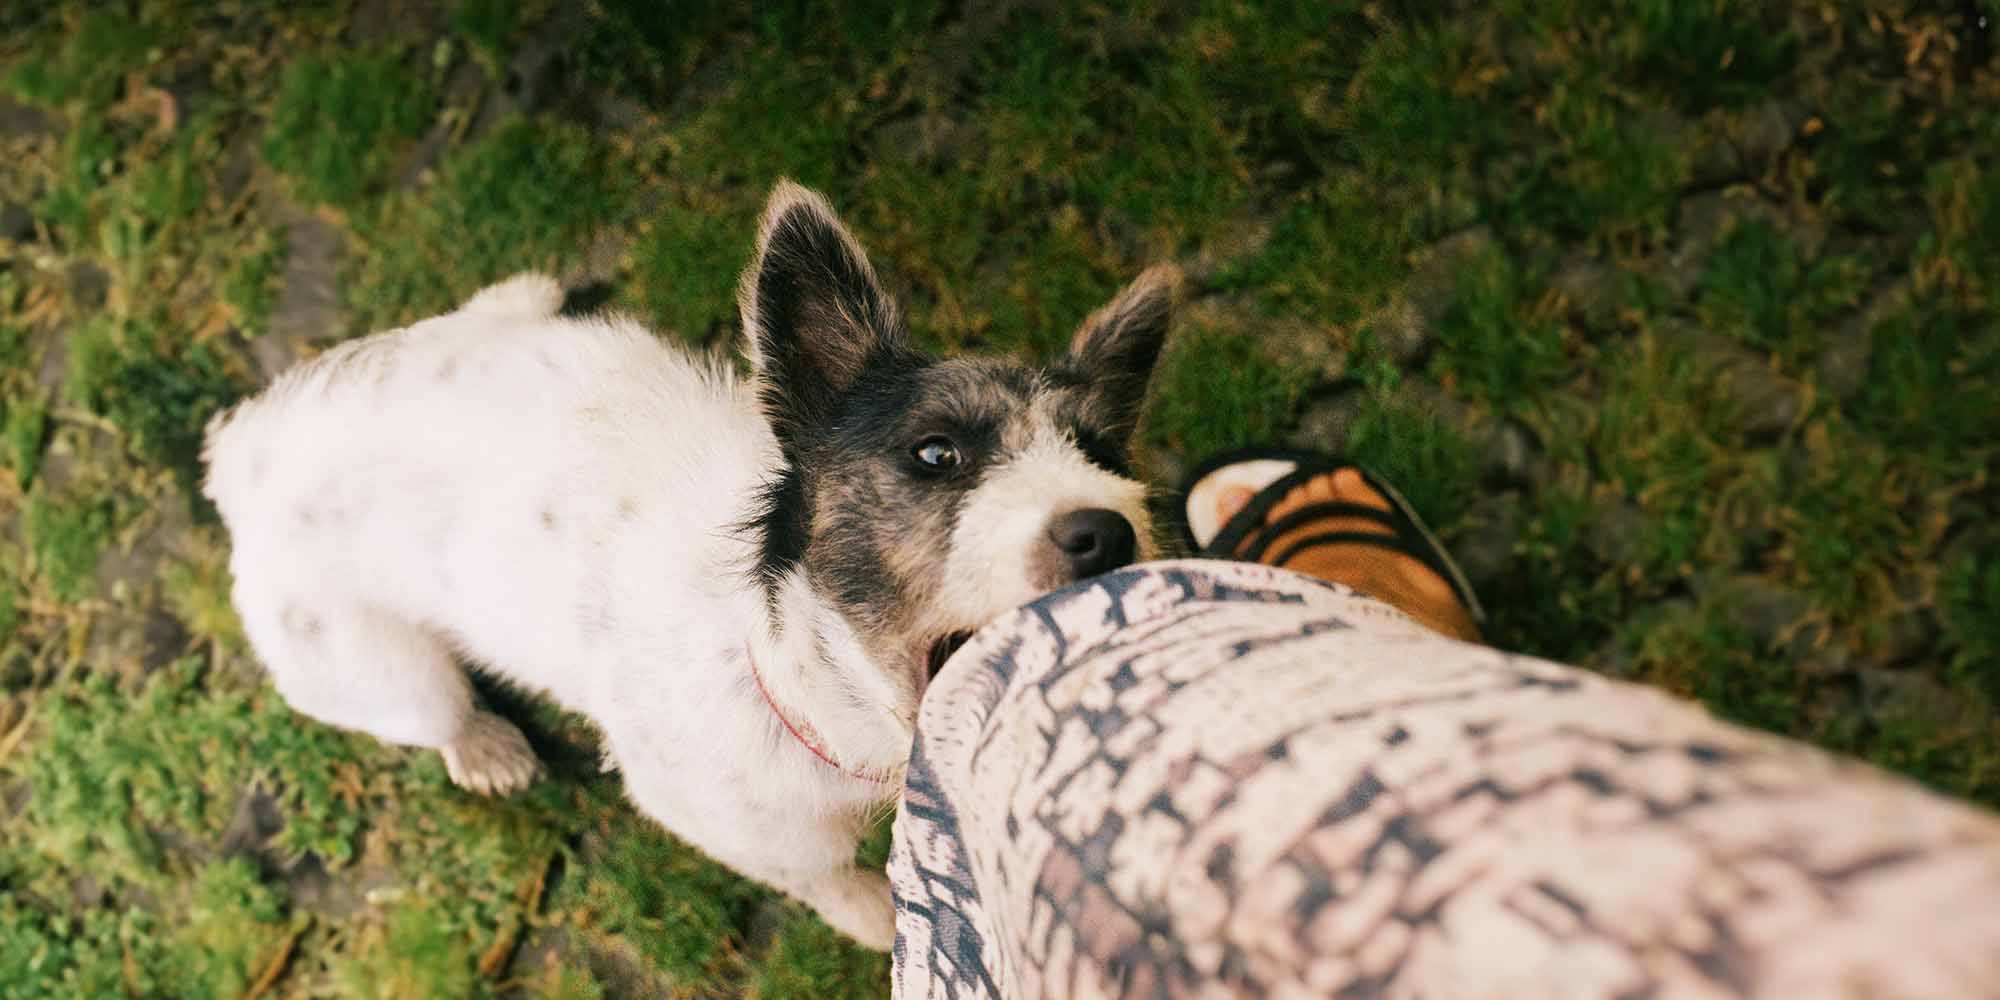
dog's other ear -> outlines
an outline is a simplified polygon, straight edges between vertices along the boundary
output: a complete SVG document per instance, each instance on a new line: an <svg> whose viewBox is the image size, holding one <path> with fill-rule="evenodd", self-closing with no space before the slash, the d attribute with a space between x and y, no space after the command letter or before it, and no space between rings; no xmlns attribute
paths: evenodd
<svg viewBox="0 0 2000 1000"><path fill-rule="evenodd" d="M1120 436L1129 435L1136 424L1141 403L1163 345L1181 283L1180 271L1172 265L1156 265L1142 273L1113 299L1086 318L1074 335L1064 365L1089 379L1093 393L1106 406L1105 423Z"/></svg>
<svg viewBox="0 0 2000 1000"><path fill-rule="evenodd" d="M820 195L788 180L780 181L769 198L760 227L755 259L742 278L738 297L746 339L745 350L756 374L759 397L781 443L791 444L800 430L828 417L838 399L880 355L903 350L906 339L896 304L881 290L866 254Z"/></svg>

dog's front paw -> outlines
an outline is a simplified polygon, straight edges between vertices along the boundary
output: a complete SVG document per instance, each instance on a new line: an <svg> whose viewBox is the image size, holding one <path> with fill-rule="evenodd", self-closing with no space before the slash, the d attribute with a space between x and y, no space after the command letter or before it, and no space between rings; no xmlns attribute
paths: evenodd
<svg viewBox="0 0 2000 1000"><path fill-rule="evenodd" d="M508 794L526 787L537 775L541 764L519 729L506 719L486 711L475 711L467 720L457 737L441 750L451 780L461 787L484 794Z"/></svg>
<svg viewBox="0 0 2000 1000"><path fill-rule="evenodd" d="M866 870L849 870L833 874L816 887L819 891L807 899L830 925L864 947L886 952L892 948L895 936L895 916L888 882L881 872Z"/></svg>

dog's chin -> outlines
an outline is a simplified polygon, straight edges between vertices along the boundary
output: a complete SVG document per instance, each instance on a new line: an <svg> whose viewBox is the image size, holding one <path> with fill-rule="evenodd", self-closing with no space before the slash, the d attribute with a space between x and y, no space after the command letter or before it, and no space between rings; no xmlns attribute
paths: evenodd
<svg viewBox="0 0 2000 1000"><path fill-rule="evenodd" d="M916 648L916 660L923 665L926 684L935 678L948 660L970 639L972 631L953 632L937 636L928 641L919 641Z"/></svg>

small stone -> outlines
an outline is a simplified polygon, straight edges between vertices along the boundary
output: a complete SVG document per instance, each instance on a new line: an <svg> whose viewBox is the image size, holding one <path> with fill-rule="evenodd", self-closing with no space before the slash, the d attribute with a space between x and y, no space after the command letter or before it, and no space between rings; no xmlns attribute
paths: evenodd
<svg viewBox="0 0 2000 1000"><path fill-rule="evenodd" d="M1789 428L1802 416L1808 399L1805 386L1775 370L1767 360L1736 342L1686 324L1663 326L1675 340L1686 345L1695 364L1709 376L1732 423L1753 438L1772 438Z"/></svg>
<svg viewBox="0 0 2000 1000"><path fill-rule="evenodd" d="M1769 492L1760 486L1747 485L1726 491L1717 497L1713 520L1730 548L1726 555L1710 555L1725 560L1725 564L1750 561L1773 542L1777 526L1776 514L1777 506Z"/></svg>
<svg viewBox="0 0 2000 1000"><path fill-rule="evenodd" d="M513 57L503 83L503 91L509 95L524 114L532 114L547 107L560 97L566 76L567 61L559 39L542 38L522 46Z"/></svg>
<svg viewBox="0 0 2000 1000"><path fill-rule="evenodd" d="M77 304L84 309L92 310L102 307L107 300L111 279L109 274L100 267L88 261L77 261L69 270L69 281L72 294Z"/></svg>
<svg viewBox="0 0 2000 1000"><path fill-rule="evenodd" d="M1513 558L1513 548L1521 533L1521 501L1518 493L1506 492L1483 496L1466 510L1448 548L1476 592L1491 594L1503 579Z"/></svg>
<svg viewBox="0 0 2000 1000"><path fill-rule="evenodd" d="M1310 403L1301 414L1289 439L1293 446L1338 453L1344 451L1353 426L1365 408L1365 392L1350 391Z"/></svg>
<svg viewBox="0 0 2000 1000"><path fill-rule="evenodd" d="M1713 185L1743 178L1759 172L1794 142L1806 117L1799 107L1777 99L1772 99L1735 114L1711 114L1691 134L1693 151L1692 178L1697 185Z"/></svg>
<svg viewBox="0 0 2000 1000"><path fill-rule="evenodd" d="M1801 384L1774 371L1766 365L1754 364L1732 364L1720 377L1718 385L1724 395L1733 422L1752 438L1772 438L1794 425L1805 410L1807 393Z"/></svg>
<svg viewBox="0 0 2000 1000"><path fill-rule="evenodd" d="M1207 289L1212 287L1216 277L1232 266L1249 260L1264 251L1271 241L1275 228L1270 217L1259 215L1238 216L1224 224L1206 239L1193 259L1184 261L1181 266L1186 280L1191 288ZM941 114L935 116L948 128L954 127L949 117Z"/></svg>
<svg viewBox="0 0 2000 1000"><path fill-rule="evenodd" d="M102 904L108 893L102 883L92 875L84 874L77 877L71 884L72 896L78 907L82 909L93 909ZM139 831L138 836L143 837L148 835L143 831Z"/></svg>
<svg viewBox="0 0 2000 1000"><path fill-rule="evenodd" d="M1481 476L1486 482L1512 486L1526 485L1533 479L1532 466L1538 451L1533 434L1518 424L1510 420L1489 423L1474 435L1482 458Z"/></svg>
<svg viewBox="0 0 2000 1000"><path fill-rule="evenodd" d="M1874 329L1910 306L1911 288L1908 278L1900 278L1877 285L1862 307L1827 335L1825 343L1813 363L1818 385L1836 399L1844 401L1852 397L1866 381L1869 372Z"/></svg>
<svg viewBox="0 0 2000 1000"><path fill-rule="evenodd" d="M1592 505L1592 514L1586 528L1585 539L1590 548L1604 560L1622 569L1641 565L1651 554L1646 543L1652 528L1652 522L1640 508L1619 496L1607 494L1598 498Z"/></svg>
<svg viewBox="0 0 2000 1000"><path fill-rule="evenodd" d="M23 691L32 686L35 680L35 672L32 660L25 651L17 647L11 647L4 661L0 663L0 690L15 692Z"/></svg>
<svg viewBox="0 0 2000 1000"><path fill-rule="evenodd" d="M1801 594L1761 577L1746 575L1705 574L1696 576L1694 583L1696 594L1706 604L1717 609L1723 622L1741 629L1761 646L1767 648L1780 641L1797 638L1813 611L1812 603Z"/></svg>
<svg viewBox="0 0 2000 1000"><path fill-rule="evenodd" d="M57 122L46 113L0 94L0 139L39 135L51 135L60 131Z"/></svg>
<svg viewBox="0 0 2000 1000"><path fill-rule="evenodd" d="M1333 329L1290 317L1269 317L1254 320L1249 328L1267 357L1289 368L1313 373L1319 379L1329 378L1338 374L1344 366L1346 352L1340 336Z"/></svg>
<svg viewBox="0 0 2000 1000"><path fill-rule="evenodd" d="M1928 609L1911 609L1887 616L1864 629L1864 648L1860 651L1866 659L1882 666L1894 666L1910 662L1930 652L1941 632L1936 616Z"/></svg>
<svg viewBox="0 0 2000 1000"><path fill-rule="evenodd" d="M1697 187L1712 187L1742 179L1742 167L1735 148L1720 131L1709 129L1695 129L1692 134L1689 167L1690 182Z"/></svg>
<svg viewBox="0 0 2000 1000"><path fill-rule="evenodd" d="M1367 328L1386 358L1398 366L1409 366L1420 360L1429 350L1434 340L1431 325L1426 322L1418 309L1406 301L1398 299L1371 317Z"/></svg>
<svg viewBox="0 0 2000 1000"><path fill-rule="evenodd" d="M1473 428L1476 423L1472 409L1434 382L1422 377L1407 375L1399 380L1391 394L1392 405L1401 410L1429 416L1453 431L1469 437L1474 436Z"/></svg>
<svg viewBox="0 0 2000 1000"><path fill-rule="evenodd" d="M1838 638L1826 623L1819 621L1810 621L1798 627L1780 653L1792 661L1801 675L1820 679L1836 677L1848 672L1852 656L1849 646Z"/></svg>
<svg viewBox="0 0 2000 1000"><path fill-rule="evenodd" d="M30 240L35 234L34 218L24 206L13 202L0 203L0 239L7 239L18 243Z"/></svg>
<svg viewBox="0 0 2000 1000"><path fill-rule="evenodd" d="M1717 246L1746 221L1757 220L1783 231L1789 228L1780 209L1757 195L1755 191L1742 184L1719 191L1704 192L1684 198L1678 205L1675 228L1675 244L1670 263L1672 271L1691 272L1698 278L1701 264Z"/></svg>
<svg viewBox="0 0 2000 1000"><path fill-rule="evenodd" d="M1973 714L1979 711L1979 703L1921 671L1868 668L1859 671L1863 705L1878 724L1903 727L1922 732L1949 732L1976 722Z"/></svg>
<svg viewBox="0 0 2000 1000"><path fill-rule="evenodd" d="M1805 118L1798 107L1778 99L1769 99L1755 106L1735 119L1730 131L1744 165L1751 170L1759 169L1792 145Z"/></svg>
<svg viewBox="0 0 2000 1000"><path fill-rule="evenodd" d="M253 784L239 792L235 813L226 825L217 842L216 853L223 857L257 853L266 841L285 827L285 815L275 797Z"/></svg>
<svg viewBox="0 0 2000 1000"><path fill-rule="evenodd" d="M1847 327L1830 334L1814 363L1818 383L1834 400L1845 401L1852 397L1865 382L1872 353L1872 335L1855 327Z"/></svg>
<svg viewBox="0 0 2000 1000"><path fill-rule="evenodd" d="M1625 281L1620 272L1592 256L1572 253L1557 269L1550 279L1550 286L1565 297L1576 314L1589 329L1600 332L1612 330L1617 326L1620 312L1625 303Z"/></svg>
<svg viewBox="0 0 2000 1000"><path fill-rule="evenodd" d="M1436 321L1449 301L1465 271L1496 244L1490 226L1478 225L1457 232L1411 254L1412 271L1404 286L1403 296L1426 325Z"/></svg>

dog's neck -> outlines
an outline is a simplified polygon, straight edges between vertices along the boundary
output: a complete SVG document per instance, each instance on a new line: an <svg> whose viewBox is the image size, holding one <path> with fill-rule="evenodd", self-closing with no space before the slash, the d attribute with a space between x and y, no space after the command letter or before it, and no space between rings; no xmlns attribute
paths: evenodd
<svg viewBox="0 0 2000 1000"><path fill-rule="evenodd" d="M751 687L773 713L778 723L807 751L843 774L862 780L885 783L895 781L894 769L873 765L885 752L883 728L892 726L888 707L867 708L874 701L861 686L880 674L840 614L818 595L798 570L781 580L765 609L766 618L745 645Z"/></svg>

